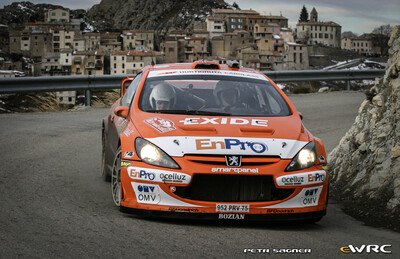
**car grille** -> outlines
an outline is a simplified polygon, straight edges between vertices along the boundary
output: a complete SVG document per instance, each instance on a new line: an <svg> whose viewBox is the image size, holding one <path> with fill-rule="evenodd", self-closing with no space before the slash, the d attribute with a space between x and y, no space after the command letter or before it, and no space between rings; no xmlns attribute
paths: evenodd
<svg viewBox="0 0 400 259"><path fill-rule="evenodd" d="M281 157L277 156L242 156L241 166L259 166L268 165L279 162ZM226 165L226 160L224 155L212 155L214 156L206 155L192 155L188 154L190 155L185 155L184 158L189 161L202 164L215 165Z"/></svg>
<svg viewBox="0 0 400 259"><path fill-rule="evenodd" d="M294 189L280 189L275 187L272 176L258 176L236 175L219 175L199 174L195 174L189 186L183 187L176 187L175 194L180 197L192 200L202 201L223 202L257 202L282 200L290 196L294 191Z"/></svg>

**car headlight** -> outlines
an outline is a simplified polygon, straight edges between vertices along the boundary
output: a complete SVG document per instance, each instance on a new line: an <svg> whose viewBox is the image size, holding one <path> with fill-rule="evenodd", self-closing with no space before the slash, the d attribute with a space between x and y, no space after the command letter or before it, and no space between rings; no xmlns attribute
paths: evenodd
<svg viewBox="0 0 400 259"><path fill-rule="evenodd" d="M158 147L148 141L141 138L137 138L135 142L135 145L136 151L140 158L146 163L162 167L171 168L180 168L174 160Z"/></svg>
<svg viewBox="0 0 400 259"><path fill-rule="evenodd" d="M285 171L292 171L304 169L312 166L315 165L315 164L317 160L317 156L314 142L310 142L300 150L287 167Z"/></svg>

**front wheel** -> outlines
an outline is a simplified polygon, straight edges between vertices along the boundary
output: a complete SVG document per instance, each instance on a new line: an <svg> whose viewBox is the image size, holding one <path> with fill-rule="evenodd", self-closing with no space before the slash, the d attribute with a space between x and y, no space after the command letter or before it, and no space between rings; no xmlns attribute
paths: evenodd
<svg viewBox="0 0 400 259"><path fill-rule="evenodd" d="M121 197L121 183L120 179L121 163L121 147L119 147L116 153L113 164L111 179L111 187L113 200L116 206L120 207Z"/></svg>

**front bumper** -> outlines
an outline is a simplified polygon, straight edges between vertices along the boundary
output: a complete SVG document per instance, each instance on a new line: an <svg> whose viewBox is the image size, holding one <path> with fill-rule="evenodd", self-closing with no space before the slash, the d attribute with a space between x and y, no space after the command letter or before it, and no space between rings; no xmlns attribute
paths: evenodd
<svg viewBox="0 0 400 259"><path fill-rule="evenodd" d="M152 168L142 163L131 167L125 168L121 171L122 195L121 207L126 211L149 216L180 218L215 219L267 220L280 221L315 219L325 215L328 189L328 176L320 166L293 173L278 173L283 171L279 170L277 174L249 173L207 173L187 174L182 171L173 171L168 169ZM226 196L222 196L225 200L212 199L214 200L196 199L192 192L191 196L178 191L186 188L197 192L197 198L209 197L203 193L191 188L196 175L211 176L220 176L218 175L237 177L246 176L257 179L268 176L272 179L270 183L272 190L291 190L286 197L272 196L264 200L260 199L254 199L255 196L239 195L237 201L232 199L227 200ZM206 192L219 187L215 185L211 185L211 180L209 185L202 185ZM218 188L224 188L223 184Z"/></svg>
<svg viewBox="0 0 400 259"><path fill-rule="evenodd" d="M257 221L271 221L276 222L285 221L297 221L318 220L322 217L326 215L326 210L311 212L300 213L282 214L245 214L223 213L199 213L193 212L189 213L187 212L167 211L149 210L129 208L125 207L121 207L120 210L125 213L128 213L148 218L159 218L182 219L209 220L219 220L223 219L227 220L231 219L234 220Z"/></svg>

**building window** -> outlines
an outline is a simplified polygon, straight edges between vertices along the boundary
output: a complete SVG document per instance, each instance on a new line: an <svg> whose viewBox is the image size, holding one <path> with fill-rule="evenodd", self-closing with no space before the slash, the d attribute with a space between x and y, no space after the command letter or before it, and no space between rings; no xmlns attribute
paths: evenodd
<svg viewBox="0 0 400 259"><path fill-rule="evenodd" d="M117 65L118 64L114 63L114 69L116 69Z"/></svg>
<svg viewBox="0 0 400 259"><path fill-rule="evenodd" d="M116 61L116 56L114 56L114 61Z"/></svg>
<svg viewBox="0 0 400 259"><path fill-rule="evenodd" d="M69 60L67 59L65 59L65 63L68 63Z"/></svg>
<svg viewBox="0 0 400 259"><path fill-rule="evenodd" d="M72 97L68 97L68 101L71 102L72 102Z"/></svg>
<svg viewBox="0 0 400 259"><path fill-rule="evenodd" d="M66 16L66 13L64 12L63 11L62 16Z"/></svg>
<svg viewBox="0 0 400 259"><path fill-rule="evenodd" d="M125 68L125 64L123 62L122 66L123 70Z"/></svg>
<svg viewBox="0 0 400 259"><path fill-rule="evenodd" d="M126 60L124 58L126 57L122 56L122 60Z"/></svg>

